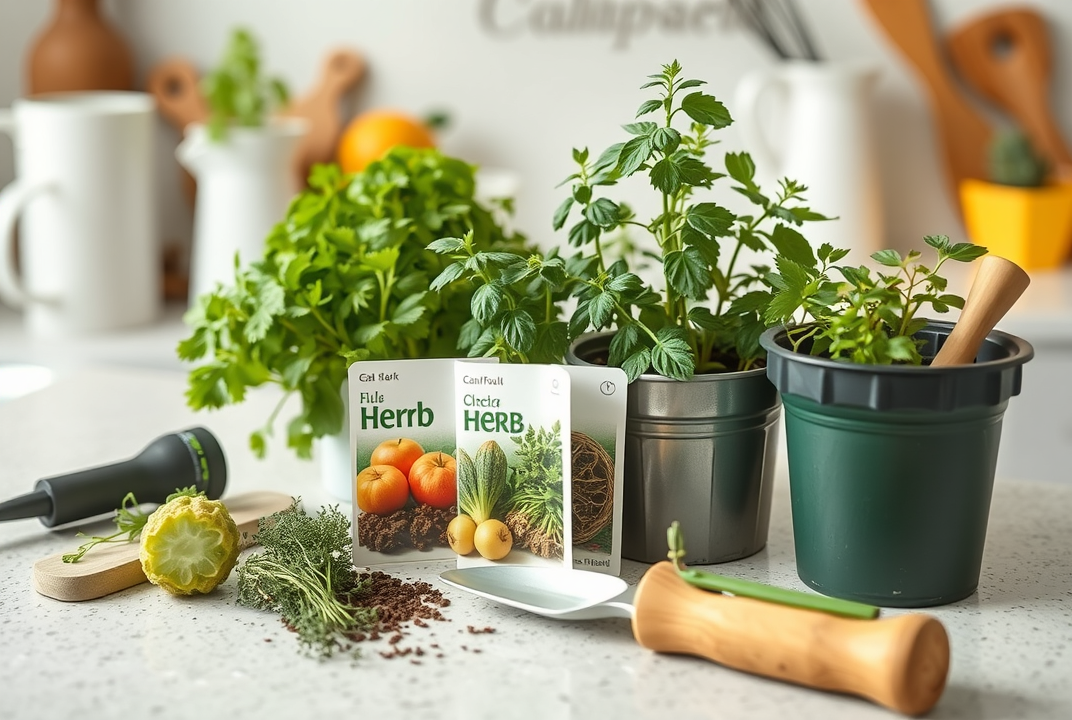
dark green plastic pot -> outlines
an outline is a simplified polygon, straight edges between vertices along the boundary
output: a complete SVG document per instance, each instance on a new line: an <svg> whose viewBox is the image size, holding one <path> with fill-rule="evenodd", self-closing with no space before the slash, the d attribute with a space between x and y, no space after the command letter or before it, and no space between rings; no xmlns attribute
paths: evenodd
<svg viewBox="0 0 1072 720"><path fill-rule="evenodd" d="M1022 365L1034 355L1029 343L997 330L986 337L975 364L950 367L857 365L793 352L786 344L784 328L768 330L760 341L768 353L768 375L783 397L797 572L807 585L824 594L891 607L923 607L952 603L972 594L978 586L1003 415L1010 397L1020 392ZM932 322L918 335L925 339L924 358L933 357L953 327L951 323Z"/></svg>

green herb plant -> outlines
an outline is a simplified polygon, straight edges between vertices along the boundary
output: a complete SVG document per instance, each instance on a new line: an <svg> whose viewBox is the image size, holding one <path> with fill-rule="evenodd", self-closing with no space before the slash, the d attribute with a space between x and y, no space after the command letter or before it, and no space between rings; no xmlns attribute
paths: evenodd
<svg viewBox="0 0 1072 720"><path fill-rule="evenodd" d="M686 554L683 535L678 521L673 521L667 531L667 538L669 547L668 558L680 577L689 584L706 591L722 593L810 610L815 610L848 617L867 620L877 618L880 610L877 606L781 588L752 581L725 576L685 567L682 561Z"/></svg>
<svg viewBox="0 0 1072 720"><path fill-rule="evenodd" d="M572 151L577 170L565 179L571 192L554 214L553 228L561 231L574 216L568 231L568 245L578 250L568 258L555 251L531 254L482 251L468 235L446 236L429 246L454 261L431 284L434 291L462 282L477 286L472 301L473 319L466 327L459 346L471 356L496 356L505 361L561 361L571 339L591 330L616 329L609 351L608 364L622 367L631 381L649 369L675 379L688 379L692 374L754 368L764 357L758 342L772 291L764 282L769 265L743 267L745 250L785 255L805 262L814 256L796 226L827 218L803 205L806 187L790 179L781 179L776 195L766 195L755 181L755 164L746 152L724 154L724 174L704 162L709 148L716 143L711 134L732 124L730 113L714 96L695 90L705 82L684 77L676 60L642 86L656 95L640 104L635 121L622 127L632 137L612 145L594 159L585 148ZM641 278L625 257L610 255L613 238L624 231L645 233L658 249L644 258L661 266L661 277L652 283ZM640 221L629 206L604 196L606 189L635 176L645 178L658 197L656 216ZM754 211L740 215L713 201L699 198L728 174L732 189L751 203ZM563 306L566 297L576 300L576 307L567 320Z"/></svg>
<svg viewBox="0 0 1072 720"><path fill-rule="evenodd" d="M284 389L284 395L264 426L251 434L251 448L262 457L277 417L290 395L300 397L300 410L287 426L287 443L302 457L310 457L313 439L341 431L345 412L341 392L349 364L357 360L453 356L470 314L471 288L460 285L430 292L429 283L448 263L426 246L439 235L469 232L475 252L524 247L523 236L503 230L490 209L476 201L473 167L433 150L398 147L357 175L342 175L336 165L313 166L308 187L291 202L285 218L269 233L263 257L236 271L234 283L201 296L184 318L192 333L176 349L182 360L202 362L190 372L187 399L193 409L214 408L243 401L248 388L271 383Z"/></svg>
<svg viewBox="0 0 1072 720"><path fill-rule="evenodd" d="M225 139L229 128L234 126L247 127L263 127L270 111L286 104L289 92L281 79L263 77L261 70L260 52L254 37L246 29L236 29L232 34L218 65L202 79L202 89L210 111L207 123L209 137L217 142Z"/></svg>
<svg viewBox="0 0 1072 720"><path fill-rule="evenodd" d="M104 543L133 542L138 539L151 513L142 512L133 492L128 492L122 500L120 507L116 509L114 521L117 529L116 533L106 536L92 536L73 553L64 554L61 559L65 563L75 563L81 560L89 550L98 545ZM193 497L197 495L204 495L204 491L198 491L194 485L186 488L176 490L165 499L165 504L179 497ZM88 537L79 531L78 537Z"/></svg>
<svg viewBox="0 0 1072 720"><path fill-rule="evenodd" d="M316 516L305 514L296 498L289 508L260 520L255 540L264 551L252 554L238 567L238 603L251 608L276 612L297 634L302 647L309 654L325 658L346 645L346 635L371 627L377 617L375 609L351 605L346 599L361 593L367 586L352 563L352 540L349 518L334 506L322 508Z"/></svg>
<svg viewBox="0 0 1072 720"><path fill-rule="evenodd" d="M948 280L938 272L947 261L970 262L987 253L986 248L969 243L953 243L943 234L924 237L924 242L934 250L937 256L933 269L921 264L921 252L913 250L903 257L892 248L876 252L870 257L882 267L891 270L873 272L865 266L835 266L847 253L825 244L818 249L818 263L810 265L796 262L789 258L778 258L776 271L767 276L776 291L764 317L768 323L792 325L787 332L792 349L863 364L922 364L920 351L923 341L914 337L927 323L918 314L926 304L939 313L963 307L964 299L947 291ZM840 283L830 279L831 270L835 270L844 278Z"/></svg>
<svg viewBox="0 0 1072 720"><path fill-rule="evenodd" d="M996 183L1015 187L1036 188L1043 185L1049 169L1047 161L1035 149L1027 135L1017 128L999 130L988 145L988 166L991 180Z"/></svg>
<svg viewBox="0 0 1072 720"><path fill-rule="evenodd" d="M504 521L520 547L526 547L542 557L560 556L563 549L563 471L561 427L556 421L550 429L528 427L524 434L510 438L515 445L513 465L507 491L507 513Z"/></svg>

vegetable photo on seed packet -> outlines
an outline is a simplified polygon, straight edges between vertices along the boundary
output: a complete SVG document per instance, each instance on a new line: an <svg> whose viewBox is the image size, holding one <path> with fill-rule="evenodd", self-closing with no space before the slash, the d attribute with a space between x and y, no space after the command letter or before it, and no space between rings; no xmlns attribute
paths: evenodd
<svg viewBox="0 0 1072 720"><path fill-rule="evenodd" d="M353 487L354 565L366 567L384 563L451 558L455 556L447 541L447 528L457 513L454 365L454 359L410 359L357 362L348 369L350 437ZM494 360L461 363L476 366L494 364Z"/></svg>
<svg viewBox="0 0 1072 720"><path fill-rule="evenodd" d="M572 566L573 542L569 510L572 505L570 447L570 375L562 366L529 364L476 366L460 363L455 366L456 460L459 514L448 530L448 541L457 554L459 567L497 563Z"/></svg>

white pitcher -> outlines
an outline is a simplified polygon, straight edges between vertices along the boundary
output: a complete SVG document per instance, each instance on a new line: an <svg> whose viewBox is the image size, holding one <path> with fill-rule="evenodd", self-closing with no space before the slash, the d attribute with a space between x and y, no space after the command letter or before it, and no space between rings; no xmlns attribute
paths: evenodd
<svg viewBox="0 0 1072 720"><path fill-rule="evenodd" d="M149 323L157 317L161 302L161 272L153 161L155 110L151 94L130 92L93 91L49 94L15 100L10 111L0 109L0 131L13 135L17 179L0 191L0 301L23 309L28 334L49 338L94 334ZM17 225L21 265L15 268L13 250Z"/></svg>
<svg viewBox="0 0 1072 720"><path fill-rule="evenodd" d="M838 220L807 223L799 229L815 247L824 242L853 251L848 261L863 262L870 253L885 248L881 186L870 114L872 88L878 75L877 68L862 64L827 62L790 62L748 74L737 87L735 112L747 151L755 158L758 178L769 196L777 191L776 180L785 176L807 185L806 204L817 212Z"/></svg>
<svg viewBox="0 0 1072 720"><path fill-rule="evenodd" d="M283 220L288 204L298 190L294 185L291 163L297 142L306 132L306 123L298 119L278 119L261 128L231 128L224 139L216 141L209 138L206 126L199 124L189 124L176 151L177 160L197 179L193 245L191 257L189 300L192 305L198 296L214 290L217 284L233 285L236 252L243 267L263 256L264 242L274 225Z"/></svg>

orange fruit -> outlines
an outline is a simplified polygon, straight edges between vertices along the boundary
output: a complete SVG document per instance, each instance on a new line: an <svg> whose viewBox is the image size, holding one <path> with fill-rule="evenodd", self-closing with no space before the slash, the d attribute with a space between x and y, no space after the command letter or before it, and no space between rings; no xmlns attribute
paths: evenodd
<svg viewBox="0 0 1072 720"><path fill-rule="evenodd" d="M388 465L372 465L358 473L356 478L357 502L359 508L364 512L380 515L388 515L404 507L409 498L409 486L407 478L398 469Z"/></svg>
<svg viewBox="0 0 1072 720"><path fill-rule="evenodd" d="M370 465L389 465L395 467L408 478L412 465L425 453L420 444L414 440L402 437L382 441L373 451L369 460Z"/></svg>
<svg viewBox="0 0 1072 720"><path fill-rule="evenodd" d="M337 151L338 163L344 172L359 172L372 162L381 158L390 150L399 145L417 148L435 148L435 139L427 125L401 112L388 110L378 110L363 113L350 122L341 135Z"/></svg>
<svg viewBox="0 0 1072 720"><path fill-rule="evenodd" d="M455 460L451 455L441 452L431 452L423 455L413 463L409 473L409 482L411 494L418 503L442 509L449 508L457 503L456 468Z"/></svg>

